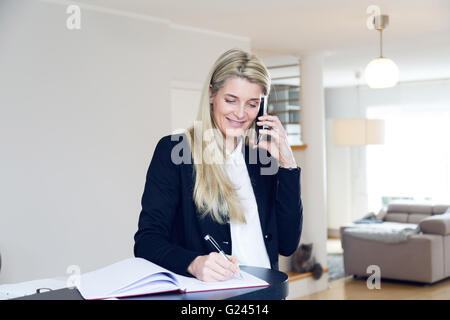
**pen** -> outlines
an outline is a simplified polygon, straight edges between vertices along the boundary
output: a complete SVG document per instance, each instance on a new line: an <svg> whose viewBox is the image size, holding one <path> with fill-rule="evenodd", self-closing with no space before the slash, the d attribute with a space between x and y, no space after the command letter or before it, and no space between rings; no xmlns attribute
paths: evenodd
<svg viewBox="0 0 450 320"><path fill-rule="evenodd" d="M231 261L227 256L223 250L222 250L218 244L214 239L213 237L208 234L203 238L207 241L215 248L218 252L219 253L226 259L231 262ZM241 279L243 278L240 272L239 274L239 278Z"/></svg>

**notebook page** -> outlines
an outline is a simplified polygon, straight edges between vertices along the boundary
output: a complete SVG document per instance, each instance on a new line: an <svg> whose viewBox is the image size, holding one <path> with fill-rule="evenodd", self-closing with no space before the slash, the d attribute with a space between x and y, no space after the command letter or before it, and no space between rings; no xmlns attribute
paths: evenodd
<svg viewBox="0 0 450 320"><path fill-rule="evenodd" d="M175 278L174 274L169 273L165 272L160 272L162 273L153 274L146 277L120 289L114 291L110 293L118 296L123 293L127 293L130 291L138 289L138 290L150 285L153 290L153 284L160 282L161 283L172 283L175 288L179 288L180 286L177 279Z"/></svg>
<svg viewBox="0 0 450 320"><path fill-rule="evenodd" d="M235 277L229 279L224 281L212 282L205 282L194 278L176 275L179 280L181 286L180 290L187 292L195 292L215 290L232 289L253 287L264 286L269 286L269 283L246 272L241 270L242 279Z"/></svg>
<svg viewBox="0 0 450 320"><path fill-rule="evenodd" d="M111 296L112 292L120 290L132 284L136 284L141 280L148 277L149 275L164 272L168 272L168 270L141 258L129 258L100 269L87 273L81 275L80 280L80 285L77 287L84 299L100 299Z"/></svg>
<svg viewBox="0 0 450 320"><path fill-rule="evenodd" d="M110 296L115 298L125 297L136 296L148 294L160 293L172 291L180 291L179 286L172 282L168 282L165 280L157 280L152 282L150 287L148 283L144 283L139 286L136 286L120 292L115 292ZM151 287L151 291L147 290Z"/></svg>

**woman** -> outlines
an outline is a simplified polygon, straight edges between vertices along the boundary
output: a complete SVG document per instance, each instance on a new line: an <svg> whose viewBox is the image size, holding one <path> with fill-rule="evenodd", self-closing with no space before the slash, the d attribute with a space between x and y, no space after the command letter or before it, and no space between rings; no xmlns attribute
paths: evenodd
<svg viewBox="0 0 450 320"><path fill-rule="evenodd" d="M193 126L180 134L166 136L160 139L155 149L147 174L134 250L135 256L147 259L176 273L195 277L203 281L219 281L224 280L239 272L239 264L278 269L278 254L289 256L297 249L302 227L302 205L300 193L300 169L296 164L283 127L278 117L265 114L257 120L261 99L268 96L270 88L270 77L266 68L257 57L238 49L232 49L221 55L209 73L202 95L197 120ZM204 238L207 234L212 236L230 258L226 259L215 251ZM271 130L259 130L266 135L271 139L260 140L255 147L255 125L266 126Z"/></svg>

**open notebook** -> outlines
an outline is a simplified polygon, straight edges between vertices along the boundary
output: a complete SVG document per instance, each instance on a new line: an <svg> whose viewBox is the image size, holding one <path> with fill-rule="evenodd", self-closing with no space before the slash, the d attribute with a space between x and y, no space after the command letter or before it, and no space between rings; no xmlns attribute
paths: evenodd
<svg viewBox="0 0 450 320"><path fill-rule="evenodd" d="M88 300L95 299L115 298L165 292L178 290L183 293L190 292L244 288L264 286L270 286L267 282L241 270L242 279L233 277L228 280L217 282L204 282L197 279L176 274L151 262L141 258L129 258L100 269L87 273L81 275L78 289L83 297Z"/></svg>

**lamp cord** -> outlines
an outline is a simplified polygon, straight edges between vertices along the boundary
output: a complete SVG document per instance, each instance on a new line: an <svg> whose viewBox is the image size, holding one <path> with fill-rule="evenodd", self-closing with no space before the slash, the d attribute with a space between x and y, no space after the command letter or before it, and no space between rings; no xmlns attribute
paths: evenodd
<svg viewBox="0 0 450 320"><path fill-rule="evenodd" d="M380 37L380 58L383 58L382 49L383 49L382 40L382 31L384 30L380 29L379 31Z"/></svg>

